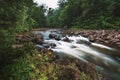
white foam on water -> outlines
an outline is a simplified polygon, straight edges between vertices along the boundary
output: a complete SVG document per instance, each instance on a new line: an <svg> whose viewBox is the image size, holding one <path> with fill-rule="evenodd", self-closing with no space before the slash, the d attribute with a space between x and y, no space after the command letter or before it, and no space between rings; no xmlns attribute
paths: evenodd
<svg viewBox="0 0 120 80"><path fill-rule="evenodd" d="M104 45L96 43L92 43L91 45L103 48L111 50L115 50L115 49Z"/></svg>
<svg viewBox="0 0 120 80"><path fill-rule="evenodd" d="M120 66L120 64L115 60L109 56L100 52L85 44L79 44L78 45L77 40L81 40L90 41L86 38L84 38L80 36L79 37L71 36L72 37L67 37L68 39L72 41L73 42L67 42L61 41L51 40L51 42L56 44L56 47L51 49L52 50L54 51L52 52L56 52L60 54L60 53L70 55L75 57L81 60L86 62L90 62L95 63L95 64L103 67L107 67L108 69L112 69L113 66L114 68L114 69L118 70ZM114 50L114 49L107 46L101 45L103 44L101 44L93 43L89 45L92 45L102 48L110 50ZM112 68L111 66L112 64ZM72 47L73 46L75 47Z"/></svg>
<svg viewBox="0 0 120 80"><path fill-rule="evenodd" d="M71 36L67 38L69 38L69 39L75 42L79 41L80 40L89 41L89 39L81 36Z"/></svg>

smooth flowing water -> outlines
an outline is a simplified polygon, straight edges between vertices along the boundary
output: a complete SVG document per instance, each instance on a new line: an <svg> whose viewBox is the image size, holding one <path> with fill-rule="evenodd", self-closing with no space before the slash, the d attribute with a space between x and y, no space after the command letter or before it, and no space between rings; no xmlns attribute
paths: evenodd
<svg viewBox="0 0 120 80"><path fill-rule="evenodd" d="M56 30L48 30L46 31L37 31L33 33L38 34L39 34L43 35L44 39L44 43L41 45L35 45L40 48L45 46L44 45L44 44L48 44L49 45L49 49L53 51L55 53L61 58L66 55L75 57L87 63L90 62L96 64L96 66L102 68L104 72L104 74L108 75L114 79L115 80L120 80L120 58L117 56L113 56L116 55L120 54L120 51L114 48L107 46L106 46L102 44L94 43L90 42L88 38L82 37L81 35L75 36L69 36L67 35L63 37L60 33L60 31ZM50 39L49 36L50 34L54 34L56 35L61 39L59 40L55 40L54 38ZM53 45L54 43L54 47Z"/></svg>

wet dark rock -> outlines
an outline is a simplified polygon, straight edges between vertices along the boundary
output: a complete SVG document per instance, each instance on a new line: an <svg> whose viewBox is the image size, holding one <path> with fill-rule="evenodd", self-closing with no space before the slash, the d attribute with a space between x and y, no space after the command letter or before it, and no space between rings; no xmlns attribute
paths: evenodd
<svg viewBox="0 0 120 80"><path fill-rule="evenodd" d="M69 38L68 37L64 37L62 40L66 42L70 42Z"/></svg>
<svg viewBox="0 0 120 80"><path fill-rule="evenodd" d="M77 48L77 46L71 46L71 48Z"/></svg>
<svg viewBox="0 0 120 80"><path fill-rule="evenodd" d="M49 37L50 39L61 40L59 36L55 34L51 33L50 35L49 33Z"/></svg>
<svg viewBox="0 0 120 80"><path fill-rule="evenodd" d="M59 36L58 36L54 38L56 39L54 40L61 40Z"/></svg>
<svg viewBox="0 0 120 80"><path fill-rule="evenodd" d="M56 44L52 43L50 44L51 48L57 47L56 46Z"/></svg>
<svg viewBox="0 0 120 80"><path fill-rule="evenodd" d="M89 45L92 44L88 41L82 40L76 42L80 44L85 44Z"/></svg>
<svg viewBox="0 0 120 80"><path fill-rule="evenodd" d="M95 39L92 37L89 38L90 42L95 42Z"/></svg>
<svg viewBox="0 0 120 80"><path fill-rule="evenodd" d="M51 34L53 33L49 34L49 38L52 39L52 38L56 38L58 36L55 34Z"/></svg>
<svg viewBox="0 0 120 80"><path fill-rule="evenodd" d="M52 45L48 44L43 44L42 46L46 47L44 48L48 48Z"/></svg>
<svg viewBox="0 0 120 80"><path fill-rule="evenodd" d="M47 43L43 43L42 45L37 45L37 47L39 47L43 49L48 48L52 47L51 48L57 47L56 46L56 44L52 43L51 44Z"/></svg>
<svg viewBox="0 0 120 80"><path fill-rule="evenodd" d="M44 50L46 48L44 46L40 45L36 45L35 47L39 50Z"/></svg>

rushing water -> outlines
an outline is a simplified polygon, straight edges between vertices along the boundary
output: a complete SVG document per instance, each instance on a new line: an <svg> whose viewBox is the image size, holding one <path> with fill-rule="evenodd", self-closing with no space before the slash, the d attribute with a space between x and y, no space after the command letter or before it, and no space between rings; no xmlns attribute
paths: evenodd
<svg viewBox="0 0 120 80"><path fill-rule="evenodd" d="M108 75L114 79L115 80L120 80L120 58L116 56L113 55L116 54L116 55L120 53L120 51L114 48L112 48L108 46L106 46L102 44L94 43L90 42L88 38L83 37L79 35L77 36L67 36L69 35L62 37L63 36L59 33L61 32L57 30L49 30L45 31L37 31L33 33L38 34L39 34L43 35L44 39L44 44L43 44L41 45L35 45L40 48L44 48L44 45L45 44L46 44L50 46L48 48L52 50L52 51L58 55L59 55L60 58L63 58L64 54L65 55L73 56L87 63L88 62L90 62L96 64L96 66L98 66L103 69L104 73L104 74ZM61 40L56 40L53 38L54 39L49 39L49 35L52 34L54 34L60 37Z"/></svg>

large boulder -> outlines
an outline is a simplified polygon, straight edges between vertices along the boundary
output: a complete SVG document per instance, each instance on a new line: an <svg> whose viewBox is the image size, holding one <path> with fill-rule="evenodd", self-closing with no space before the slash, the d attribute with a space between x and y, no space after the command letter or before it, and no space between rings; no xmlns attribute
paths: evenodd
<svg viewBox="0 0 120 80"><path fill-rule="evenodd" d="M70 39L68 37L64 37L62 40L66 42L70 42Z"/></svg>
<svg viewBox="0 0 120 80"><path fill-rule="evenodd" d="M49 37L50 39L61 40L59 36L55 34L51 33L50 35L49 33Z"/></svg>

